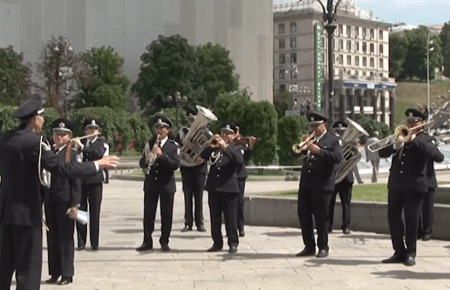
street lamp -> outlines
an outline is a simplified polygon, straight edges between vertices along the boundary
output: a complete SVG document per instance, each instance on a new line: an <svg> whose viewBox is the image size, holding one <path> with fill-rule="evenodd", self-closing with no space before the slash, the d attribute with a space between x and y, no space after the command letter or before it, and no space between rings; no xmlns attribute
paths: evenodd
<svg viewBox="0 0 450 290"><path fill-rule="evenodd" d="M434 47L430 47L434 42L431 40L430 42L429 36L430 34L428 30L427 35L427 48L426 46L427 52L427 98L428 110L428 114L427 119L430 120L430 97L430 79L429 64L430 52L434 50ZM429 131L431 129L430 127Z"/></svg>
<svg viewBox="0 0 450 290"><path fill-rule="evenodd" d="M186 102L188 98L184 95L181 95L180 92L176 91L173 95L167 95L166 99L167 103L175 106L176 112L176 128L178 128L178 110L181 105L181 104Z"/></svg>
<svg viewBox="0 0 450 290"><path fill-rule="evenodd" d="M65 82L64 97L64 115L67 119L67 98L70 93L70 92L67 87L67 82L68 78L72 77L73 73L72 68L67 66L60 67L59 74L64 80ZM68 51L72 53L73 49L71 45L71 41L66 38L61 39L57 39L58 43L62 44L65 62L67 62ZM60 51L58 44L56 44L53 50L56 52Z"/></svg>

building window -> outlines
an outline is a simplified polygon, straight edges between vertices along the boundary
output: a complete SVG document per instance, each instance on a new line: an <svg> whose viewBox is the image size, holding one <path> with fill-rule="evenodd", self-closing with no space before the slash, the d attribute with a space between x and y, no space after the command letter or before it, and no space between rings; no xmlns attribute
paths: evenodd
<svg viewBox="0 0 450 290"><path fill-rule="evenodd" d="M367 30L364 26L362 29L362 37L365 38L367 34Z"/></svg>
<svg viewBox="0 0 450 290"><path fill-rule="evenodd" d="M367 43L365 42L363 42L362 46L362 50L365 54L367 51Z"/></svg>
<svg viewBox="0 0 450 290"><path fill-rule="evenodd" d="M362 73L363 76L366 76L367 74L366 70L365 72L364 70Z"/></svg>
<svg viewBox="0 0 450 290"><path fill-rule="evenodd" d="M374 29L370 29L370 38L373 39L374 39Z"/></svg>
<svg viewBox="0 0 450 290"><path fill-rule="evenodd" d="M293 53L291 53L290 56L290 62L293 63L297 63L297 59L296 55L297 56L295 52Z"/></svg>
<svg viewBox="0 0 450 290"><path fill-rule="evenodd" d="M363 66L366 67L367 67L367 58L365 57L363 57Z"/></svg>
<svg viewBox="0 0 450 290"><path fill-rule="evenodd" d="M325 38L323 37L321 37L321 47L324 48L325 48Z"/></svg>
<svg viewBox="0 0 450 290"><path fill-rule="evenodd" d="M342 65L343 63L343 56L341 53L338 57L339 61L337 62Z"/></svg>
<svg viewBox="0 0 450 290"><path fill-rule="evenodd" d="M336 61L336 56L334 52L333 55L333 65Z"/></svg>
<svg viewBox="0 0 450 290"><path fill-rule="evenodd" d="M325 78L325 70L323 67L321 70L321 74L322 78Z"/></svg>
<svg viewBox="0 0 450 290"><path fill-rule="evenodd" d="M336 40L337 39L333 38L333 49L337 48L336 47Z"/></svg>
<svg viewBox="0 0 450 290"><path fill-rule="evenodd" d="M295 48L297 47L296 42L296 37L292 37L294 38L290 38L290 48Z"/></svg>
<svg viewBox="0 0 450 290"><path fill-rule="evenodd" d="M360 48L359 46L359 42L357 41L355 41L355 52L359 52Z"/></svg>
<svg viewBox="0 0 450 290"><path fill-rule="evenodd" d="M351 37L352 33L352 27L349 25L347 25L347 36L350 37Z"/></svg>
<svg viewBox="0 0 450 290"><path fill-rule="evenodd" d="M285 39L279 39L279 49L284 49L285 47Z"/></svg>
<svg viewBox="0 0 450 290"><path fill-rule="evenodd" d="M384 63L383 59L379 59L379 68L383 69L384 67Z"/></svg>
<svg viewBox="0 0 450 290"><path fill-rule="evenodd" d="M351 65L351 57L349 54L347 57L347 65Z"/></svg>
<svg viewBox="0 0 450 290"><path fill-rule="evenodd" d="M285 32L285 25L284 23L280 23L278 26L278 34L284 34Z"/></svg>
<svg viewBox="0 0 450 290"><path fill-rule="evenodd" d="M341 24L339 24L338 31L338 35L342 35L343 33L343 25Z"/></svg>
<svg viewBox="0 0 450 290"><path fill-rule="evenodd" d="M372 72L370 72L370 76L373 77L374 75L374 73Z"/></svg>
<svg viewBox="0 0 450 290"><path fill-rule="evenodd" d="M283 69L279 70L279 79L285 79L285 71L286 70Z"/></svg>
<svg viewBox="0 0 450 290"><path fill-rule="evenodd" d="M359 57L357 56L355 56L355 66L359 66Z"/></svg>
<svg viewBox="0 0 450 290"><path fill-rule="evenodd" d="M279 57L279 62L280 64L284 64L285 62L285 54L280 54Z"/></svg>
<svg viewBox="0 0 450 290"><path fill-rule="evenodd" d="M351 40L347 40L347 50L350 51L351 51L351 47L352 41Z"/></svg>
<svg viewBox="0 0 450 290"><path fill-rule="evenodd" d="M382 41L383 41L384 37L383 32L384 31L380 29L379 32L379 40Z"/></svg>
<svg viewBox="0 0 450 290"><path fill-rule="evenodd" d="M380 44L379 47L379 52L381 55L384 54L384 48L383 44Z"/></svg>
<svg viewBox="0 0 450 290"><path fill-rule="evenodd" d="M295 33L297 31L296 27L297 29L296 22L291 22L290 25L290 31L291 33Z"/></svg>
<svg viewBox="0 0 450 290"><path fill-rule="evenodd" d="M286 85L284 84L280 84L279 89L280 92L285 92L286 90Z"/></svg>
<svg viewBox="0 0 450 290"><path fill-rule="evenodd" d="M347 74L350 75L351 75L351 70L347 70Z"/></svg>
<svg viewBox="0 0 450 290"><path fill-rule="evenodd" d="M339 41L339 50L343 50L344 48L344 42L341 38Z"/></svg>
<svg viewBox="0 0 450 290"><path fill-rule="evenodd" d="M382 77L384 76L383 73L380 73L379 76Z"/></svg>
<svg viewBox="0 0 450 290"><path fill-rule="evenodd" d="M359 27L357 26L355 26L354 30L355 38L359 37Z"/></svg>
<svg viewBox="0 0 450 290"><path fill-rule="evenodd" d="M370 67L374 67L374 58L370 58Z"/></svg>
<svg viewBox="0 0 450 290"><path fill-rule="evenodd" d="M322 63L325 63L325 56L326 58L325 52L322 52L322 60L321 58Z"/></svg>
<svg viewBox="0 0 450 290"><path fill-rule="evenodd" d="M374 43L370 43L370 52L373 53L374 53Z"/></svg>

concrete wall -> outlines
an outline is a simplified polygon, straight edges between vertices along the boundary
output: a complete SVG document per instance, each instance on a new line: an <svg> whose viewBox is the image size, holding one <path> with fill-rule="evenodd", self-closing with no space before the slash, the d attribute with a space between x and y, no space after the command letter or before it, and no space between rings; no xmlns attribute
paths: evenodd
<svg viewBox="0 0 450 290"><path fill-rule="evenodd" d="M0 0L0 47L14 46L15 50L24 53L26 60L34 64L37 60L41 46L50 39L51 35L57 36L62 35L70 39L76 52L109 44L125 58L124 71L134 82L137 78L140 65L140 57L148 44L161 34L167 36L178 34L188 39L189 43L195 45L211 42L220 44L229 49L239 75L242 88L248 87L254 100L267 100L272 102L273 42L273 0Z"/></svg>
<svg viewBox="0 0 450 290"><path fill-rule="evenodd" d="M297 211L297 198L288 198L255 196L245 197L245 223L250 225L263 226L293 227L300 228ZM377 202L364 202L352 201L351 208L352 208L351 229L357 231L381 233L386 234L390 234L387 217L387 203ZM450 240L450 218L450 206L442 204L435 204L435 208L433 234L433 238ZM340 229L342 217L341 203L337 201L335 211L333 229Z"/></svg>

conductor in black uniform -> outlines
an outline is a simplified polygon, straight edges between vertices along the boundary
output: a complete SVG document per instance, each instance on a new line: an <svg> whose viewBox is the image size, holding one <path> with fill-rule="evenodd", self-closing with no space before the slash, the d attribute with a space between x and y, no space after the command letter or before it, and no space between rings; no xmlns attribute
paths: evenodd
<svg viewBox="0 0 450 290"><path fill-rule="evenodd" d="M428 163L433 160L435 155L440 153L436 146L434 145L428 135L421 133L423 121L427 117L416 109L407 109L405 113L407 120L407 125L410 129L410 133L406 135L400 135L394 144L379 151L380 158L386 158L393 155L388 183L388 217L389 225L394 252L393 256L387 259L383 260L383 263L399 263L403 262L406 266L411 266L415 265L416 245L419 217L424 197L428 193L429 181L426 175ZM402 211L405 210L406 236L406 246L404 240L405 226L402 219Z"/></svg>
<svg viewBox="0 0 450 290"><path fill-rule="evenodd" d="M341 228L344 234L350 234L351 212L351 204L352 188L354 181L353 170L347 174L343 180L335 184L335 189L330 203L329 218L330 216L329 232L332 232L334 216L334 212L336 197L339 192L340 201L341 201L343 215L342 216L342 224ZM349 125L344 121L338 121L333 124L333 128L340 139Z"/></svg>
<svg viewBox="0 0 450 290"><path fill-rule="evenodd" d="M51 177L51 186L45 198L45 206L46 220L49 231L47 231L48 255L48 263L50 278L46 283L55 283L62 276L59 285L65 285L73 282L74 270L74 237L75 221L69 216L70 212L76 216L77 209L80 205L81 197L81 179L74 177L69 178L53 174ZM74 127L71 121L63 118L59 118L54 121L52 125L53 131L54 151L60 162L77 162L77 152L73 150L69 143Z"/></svg>
<svg viewBox="0 0 450 290"><path fill-rule="evenodd" d="M114 168L118 158L105 158L96 162L78 163L69 163L63 162L51 151L49 147L43 146L42 137L37 134L43 126L44 118L40 115L43 111L40 96L35 94L15 111L14 115L22 121L18 128L8 132L0 134L0 170L2 174L2 185L0 189L0 217L2 241L0 248L0 289L10 289L12 274L16 272L17 289L23 289L32 290L40 288L42 263L42 208L41 183L45 183L39 165L54 174L62 176L93 175L102 168L107 167Z"/></svg>
<svg viewBox="0 0 450 290"><path fill-rule="evenodd" d="M208 192L208 200L210 209L211 227L211 232L213 241L213 245L207 252L213 252L222 250L223 246L223 241L221 228L222 222L222 212L224 215L228 237L229 253L236 253L239 242L237 230L237 215L239 188L238 181L238 171L244 161L240 148L233 143L237 129L233 122L225 122L222 126L220 136L216 134L211 142L211 146L206 148L200 155L206 160L210 160L211 164L205 188Z"/></svg>
<svg viewBox="0 0 450 290"><path fill-rule="evenodd" d="M184 194L185 214L185 225L181 232L184 232L192 230L195 216L195 224L198 231L205 233L203 211L203 194L207 170L207 166L206 161L198 165L188 166L181 165L180 169L182 177L183 190ZM189 131L188 127L182 127L179 132L176 138L177 143L182 146L183 142L191 142L188 140L184 140L184 138ZM192 108L187 111L187 121L190 127L195 120L198 111ZM195 211L193 208L193 199L195 202ZM195 214L193 216L193 210Z"/></svg>
<svg viewBox="0 0 450 290"><path fill-rule="evenodd" d="M169 242L169 238L172 227L174 200L174 195L176 191L174 172L180 165L180 147L176 142L168 137L171 126L171 121L163 115L157 115L154 119L154 123L155 135L146 146L146 150L148 154L144 154L140 161L140 166L147 171L144 183L144 237L143 244L135 250L140 251L151 250L153 246L152 234L154 230L155 218L158 201L160 198L161 230L161 236L159 240L162 251L170 251ZM154 159L154 164L148 163Z"/></svg>
<svg viewBox="0 0 450 290"><path fill-rule="evenodd" d="M314 139L309 141L303 149L302 153L304 157L298 199L298 212L305 248L296 256L311 256L316 254L316 246L313 229L313 223L312 216L314 215L318 236L318 245L319 251L316 257L320 258L328 256L329 249L328 244L329 216L329 211L330 201L333 196L333 192L335 188L335 173L339 164L342 159L342 150L340 141L336 135L327 131L326 124L327 118L313 112L306 116L309 122L310 132L314 132ZM305 141L309 138L306 134L301 140Z"/></svg>
<svg viewBox="0 0 450 290"><path fill-rule="evenodd" d="M80 210L89 211L89 217L90 239L92 250L98 250L99 242L100 213L103 191L103 186L104 176L103 172L99 172L82 180L82 190ZM99 125L97 120L93 118L89 118L84 121L83 127L86 135L95 135L81 140L77 137L72 140L77 143L83 156L83 162L100 160L103 157L106 151L105 143L98 138ZM83 225L77 222L78 244L78 250L84 250L87 240L87 225Z"/></svg>

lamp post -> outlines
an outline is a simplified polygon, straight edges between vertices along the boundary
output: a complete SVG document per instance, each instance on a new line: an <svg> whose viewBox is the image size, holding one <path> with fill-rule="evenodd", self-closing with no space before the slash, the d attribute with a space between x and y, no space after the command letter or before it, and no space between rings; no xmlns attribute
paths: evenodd
<svg viewBox="0 0 450 290"><path fill-rule="evenodd" d="M176 126L177 130L179 128L178 123L178 111L181 104L186 102L187 101L187 97L185 95L181 95L180 92L176 91L173 95L167 95L166 99L167 103L175 106L176 112Z"/></svg>
<svg viewBox="0 0 450 290"><path fill-rule="evenodd" d="M64 66L59 68L59 76L60 76L64 79L65 83L64 96L64 115L67 119L67 98L70 93L70 92L67 88L67 79L73 75L72 67ZM63 40L59 39L56 40L62 45L64 56L65 61L67 62L67 58L68 54L69 51L73 51L73 49L71 45L71 41L66 38L63 38ZM54 51L58 52L61 50L60 49L57 43L54 48Z"/></svg>
<svg viewBox="0 0 450 290"><path fill-rule="evenodd" d="M430 47L430 45L434 43L431 39L431 42L429 38L430 33L428 31L427 33L427 48L426 46L427 52L427 98L428 110L428 114L427 119L430 120L430 78L430 74L429 70L430 70L429 66L430 58L430 52L434 50L434 47Z"/></svg>

